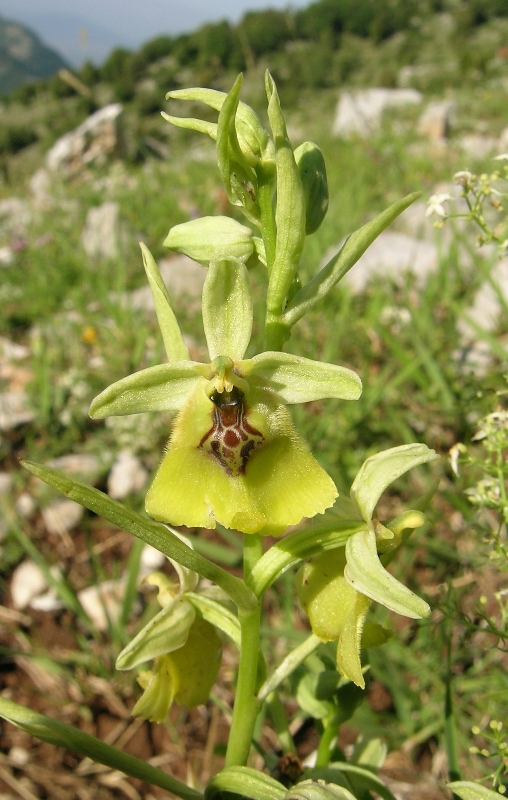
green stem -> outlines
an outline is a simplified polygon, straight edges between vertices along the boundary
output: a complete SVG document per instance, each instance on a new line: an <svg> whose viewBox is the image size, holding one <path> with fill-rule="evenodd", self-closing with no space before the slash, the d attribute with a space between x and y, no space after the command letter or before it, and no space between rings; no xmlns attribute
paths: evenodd
<svg viewBox="0 0 508 800"><path fill-rule="evenodd" d="M252 573L256 565L263 555L262 548L262 537L258 534L246 534L244 537L243 564L244 572L244 580L248 587L250 586Z"/></svg>
<svg viewBox="0 0 508 800"><path fill-rule="evenodd" d="M256 695L259 653L260 625L260 605L253 611L246 612L239 609L238 613L241 629L241 647L239 667L232 721L228 742L226 757L226 767L246 765L250 750L256 718L259 710L259 705Z"/></svg>
<svg viewBox="0 0 508 800"><path fill-rule="evenodd" d="M281 746L284 753L291 753L296 754L296 748L292 737L289 730L286 714L282 703L277 693L274 692L268 697L267 702L269 713L275 728Z"/></svg>
<svg viewBox="0 0 508 800"><path fill-rule="evenodd" d="M457 729L452 697L451 653L451 643L449 639L447 646L447 669L445 689L445 723L444 727L445 739L445 749L447 754L449 781L455 781L460 779L459 761L458 756Z"/></svg>
<svg viewBox="0 0 508 800"><path fill-rule="evenodd" d="M337 735L341 720L341 714L335 714L324 721L324 730L320 740L317 752L316 767L324 767L328 766L330 759L330 753L332 745Z"/></svg>

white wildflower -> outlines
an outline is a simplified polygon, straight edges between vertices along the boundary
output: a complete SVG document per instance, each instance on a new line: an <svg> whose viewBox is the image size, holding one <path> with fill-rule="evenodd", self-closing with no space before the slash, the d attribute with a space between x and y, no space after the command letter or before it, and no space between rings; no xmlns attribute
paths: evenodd
<svg viewBox="0 0 508 800"><path fill-rule="evenodd" d="M435 214L440 217L445 217L447 212L444 206L446 202L452 199L450 195L445 193L441 193L443 194L432 195L427 203L426 215L427 217L433 214Z"/></svg>

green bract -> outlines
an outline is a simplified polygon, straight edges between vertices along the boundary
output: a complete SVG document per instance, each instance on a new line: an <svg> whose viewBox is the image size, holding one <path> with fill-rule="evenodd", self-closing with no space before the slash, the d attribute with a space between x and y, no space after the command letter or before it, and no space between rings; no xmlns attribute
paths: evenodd
<svg viewBox="0 0 508 800"><path fill-rule="evenodd" d="M240 262L211 262L203 290L203 320L211 361L204 364L181 358L147 369L116 382L93 401L90 411L92 418L137 413L148 410L179 411L168 448L146 498L146 511L156 519L176 525L213 528L217 523L248 533L279 533L302 519L325 511L338 496L334 484L312 455L294 428L285 405L325 398L357 399L361 392L361 380L349 369L278 352L262 353L250 359L243 359L252 330L252 300L246 267ZM165 340L167 353L182 352L183 341L152 261L150 261L151 285L154 289L159 319L170 321L170 332Z"/></svg>

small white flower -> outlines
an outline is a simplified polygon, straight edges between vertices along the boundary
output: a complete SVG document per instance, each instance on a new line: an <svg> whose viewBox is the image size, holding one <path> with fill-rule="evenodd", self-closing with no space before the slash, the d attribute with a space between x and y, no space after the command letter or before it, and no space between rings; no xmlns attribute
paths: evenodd
<svg viewBox="0 0 508 800"><path fill-rule="evenodd" d="M445 217L447 212L444 206L444 202L445 203L453 198L448 194L443 193L431 196L427 203L426 215L427 217L433 214L435 214L441 217Z"/></svg>
<svg viewBox="0 0 508 800"><path fill-rule="evenodd" d="M493 161L494 160L501 161L508 161L508 153L504 153L494 157Z"/></svg>

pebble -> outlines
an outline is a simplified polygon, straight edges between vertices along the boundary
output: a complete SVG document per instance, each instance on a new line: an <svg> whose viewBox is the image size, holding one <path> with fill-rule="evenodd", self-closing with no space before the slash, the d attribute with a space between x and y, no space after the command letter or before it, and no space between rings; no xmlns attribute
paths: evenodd
<svg viewBox="0 0 508 800"><path fill-rule="evenodd" d="M148 480L148 472L142 464L140 460L129 451L125 450L120 452L116 460L113 465L108 478L108 492L111 498L119 500L124 498L131 494L141 490Z"/></svg>
<svg viewBox="0 0 508 800"><path fill-rule="evenodd" d="M11 474L7 472L0 472L0 494L8 494L12 491L13 485L13 479Z"/></svg>
<svg viewBox="0 0 508 800"><path fill-rule="evenodd" d="M34 411L28 407L28 398L25 392L2 392L0 395L0 430L6 431L13 429L22 424L32 422L35 417Z"/></svg>
<svg viewBox="0 0 508 800"><path fill-rule="evenodd" d="M26 560L19 565L14 571L12 577L10 586L12 602L15 609L22 610L26 608L34 598L40 594L48 588L48 584L43 572L33 560Z"/></svg>
<svg viewBox="0 0 508 800"><path fill-rule="evenodd" d="M166 556L155 548L147 544L145 544L142 551L140 563L140 571L142 578L154 571L162 568L166 561Z"/></svg>
<svg viewBox="0 0 508 800"><path fill-rule="evenodd" d="M29 752L25 749L19 746L15 746L10 749L8 755L8 759L11 764L15 767L19 768L23 768L28 762L30 758Z"/></svg>
<svg viewBox="0 0 508 800"><path fill-rule="evenodd" d="M84 513L84 508L76 502L67 499L56 501L42 511L42 515L45 526L49 533L57 535L62 535L76 526L82 518Z"/></svg>
<svg viewBox="0 0 508 800"><path fill-rule="evenodd" d="M37 504L35 500L31 495L26 492L22 492L18 497L15 503L15 509L18 515L24 518L28 518L34 514L37 508Z"/></svg>
<svg viewBox="0 0 508 800"><path fill-rule="evenodd" d="M46 462L48 467L61 471L70 476L77 476L87 482L95 483L99 477L101 472L101 465L99 459L95 456L88 454L69 454Z"/></svg>
<svg viewBox="0 0 508 800"><path fill-rule="evenodd" d="M108 616L112 623L118 619L121 609L125 589L124 582L120 581L107 581L102 583L97 586L91 586L79 592L77 596L83 608L99 631L104 631L108 629Z"/></svg>

